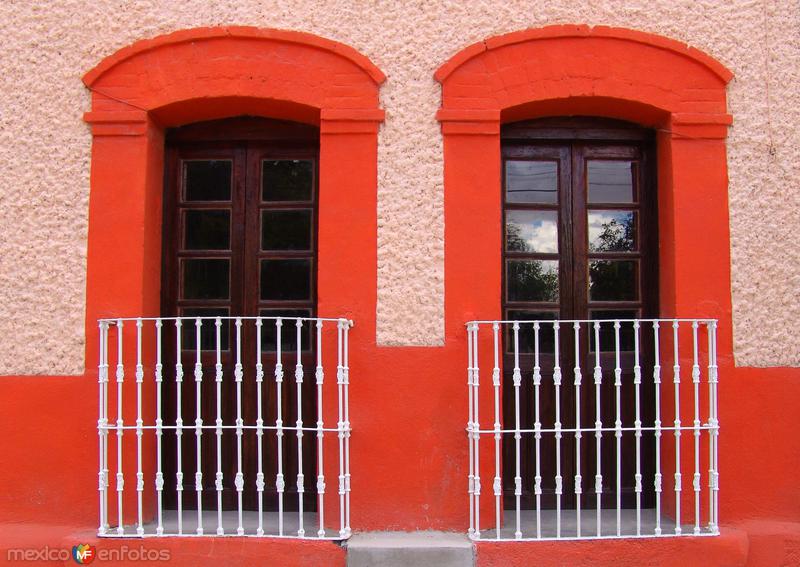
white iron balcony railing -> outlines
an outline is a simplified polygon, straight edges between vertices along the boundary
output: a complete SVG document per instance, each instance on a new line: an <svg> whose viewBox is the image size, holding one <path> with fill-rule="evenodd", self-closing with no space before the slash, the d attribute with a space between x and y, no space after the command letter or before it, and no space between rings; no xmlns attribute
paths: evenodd
<svg viewBox="0 0 800 567"><path fill-rule="evenodd" d="M474 539L515 540L612 538L718 534L718 449L716 320L697 319L622 319L608 320L473 321L468 323L469 467L470 537Z"/></svg>
<svg viewBox="0 0 800 567"><path fill-rule="evenodd" d="M342 539L350 536L349 366L348 339L352 322L344 318L208 317L107 319L99 320L99 536L238 535L328 539ZM328 478L338 478L338 493L325 490ZM335 367L336 380L326 380Z"/></svg>

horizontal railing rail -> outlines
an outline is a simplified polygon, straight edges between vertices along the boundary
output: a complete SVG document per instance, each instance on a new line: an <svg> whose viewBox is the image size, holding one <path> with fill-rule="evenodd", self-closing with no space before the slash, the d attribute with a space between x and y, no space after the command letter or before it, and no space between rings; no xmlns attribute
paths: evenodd
<svg viewBox="0 0 800 567"><path fill-rule="evenodd" d="M474 539L515 540L613 538L719 534L718 497L719 490L716 319L619 319L615 320L541 320L473 321L467 322L469 411L468 417L470 537ZM490 489L484 492L481 485L488 476ZM491 518L487 526L481 522L488 514ZM488 405L488 418L480 410Z"/></svg>
<svg viewBox="0 0 800 567"><path fill-rule="evenodd" d="M206 316L118 318L99 319L99 482L99 536L237 535L329 539L344 539L350 536L350 508L349 331L353 324L349 319L289 317L239 317ZM338 495L326 493L326 477L338 477ZM335 361L336 382L325 379ZM292 367L295 387L285 374ZM133 478L133 490L125 491L128 479Z"/></svg>

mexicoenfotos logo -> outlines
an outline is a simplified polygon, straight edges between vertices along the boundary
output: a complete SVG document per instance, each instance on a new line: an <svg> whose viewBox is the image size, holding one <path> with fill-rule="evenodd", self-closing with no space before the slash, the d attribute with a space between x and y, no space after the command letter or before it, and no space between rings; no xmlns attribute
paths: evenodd
<svg viewBox="0 0 800 567"><path fill-rule="evenodd" d="M109 562L113 564L124 562L147 562L154 561L165 562L171 560L171 550L165 548L145 547L144 545L132 546L126 544L118 546L101 548L88 544L80 544L64 548L45 546L37 548L15 548L6 550L6 562L13 562L19 561L32 562L59 561L63 563L68 562L70 557L79 565L91 564L97 560L97 564Z"/></svg>
<svg viewBox="0 0 800 567"><path fill-rule="evenodd" d="M80 544L72 547L72 556L76 563L81 564L90 564L95 558L95 548L88 544Z"/></svg>

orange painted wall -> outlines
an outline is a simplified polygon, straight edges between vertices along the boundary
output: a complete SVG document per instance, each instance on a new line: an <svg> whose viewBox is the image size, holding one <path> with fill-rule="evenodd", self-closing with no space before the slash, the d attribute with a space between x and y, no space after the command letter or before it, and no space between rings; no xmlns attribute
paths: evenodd
<svg viewBox="0 0 800 567"><path fill-rule="evenodd" d="M355 530L430 529L465 531L468 525L466 420L467 416L466 321L475 318L494 319L500 316L500 122L553 114L590 114L632 120L658 129L662 316L720 318L721 516L724 526L755 518L796 520L800 514L800 443L792 428L800 398L800 369L739 369L733 366L725 134L730 119L725 108L725 86L731 74L704 54L663 38L626 30L559 26L493 38L465 49L442 67L435 77L443 84L442 125L445 159L445 344L441 347L377 347L375 339L376 285L377 130L382 117L377 93L384 76L369 61L345 46L303 34L237 28L192 30L133 45L103 62L84 79L93 92L93 108L86 118L93 130L87 305L87 373L78 377L4 377L0 383L0 425L6 437L0 486L13 488L0 492L0 522L91 527L97 523L96 318L158 314L163 136L166 126L248 112L320 124L320 188L319 313L323 316L349 316L357 322L351 333L352 523ZM524 560L532 544L494 546L479 544L478 560L486 566ZM664 557L695 556L703 540L682 540L662 545ZM720 560L747 552L741 533L733 530L719 548ZM550 544L548 553L586 554L587 544ZM635 558L649 557L649 546L619 543L614 548ZM215 81L203 62L212 60L231 80ZM190 41L207 56L196 59ZM281 81L258 81L273 72ZM281 58L270 55L279 46Z"/></svg>

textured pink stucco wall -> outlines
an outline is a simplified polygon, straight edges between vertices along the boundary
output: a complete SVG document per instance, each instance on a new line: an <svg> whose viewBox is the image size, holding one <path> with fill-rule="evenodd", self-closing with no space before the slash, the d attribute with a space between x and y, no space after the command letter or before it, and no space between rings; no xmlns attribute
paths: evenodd
<svg viewBox="0 0 800 567"><path fill-rule="evenodd" d="M0 374L77 373L83 369L85 272L90 134L80 115L89 108L89 95L79 80L82 74L114 51L137 40L184 28L231 24L301 30L349 44L373 60L389 76L380 94L388 116L380 132L378 196L378 342L390 345L435 345L443 342L443 231L442 142L435 116L441 93L433 78L434 70L461 48L492 35L558 23L600 24L638 29L674 38L706 51L737 75L729 87L729 106L735 120L729 139L729 161L736 362L742 365L800 365L800 307L795 290L800 287L800 249L794 237L800 230L800 182L795 170L800 153L800 4L793 1L604 0L597 2L566 0L435 2L336 0L332 1L192 0L126 2L55 0L45 3L10 0L0 3L0 34L4 45L0 61L0 159L3 165L0 186L0 338Z"/></svg>

